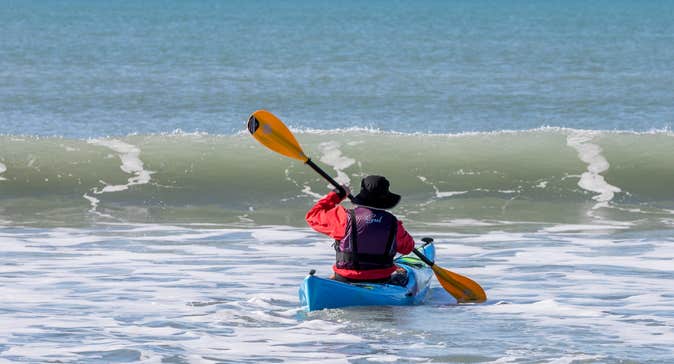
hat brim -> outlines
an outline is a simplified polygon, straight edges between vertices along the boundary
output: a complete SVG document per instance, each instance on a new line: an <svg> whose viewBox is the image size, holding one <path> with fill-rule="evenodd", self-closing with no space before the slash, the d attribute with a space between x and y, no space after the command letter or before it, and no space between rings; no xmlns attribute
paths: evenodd
<svg viewBox="0 0 674 364"><path fill-rule="evenodd" d="M387 194L374 197L366 196L361 192L352 199L352 201L354 204L380 209L390 209L394 207L400 202L401 196L393 193L388 192Z"/></svg>

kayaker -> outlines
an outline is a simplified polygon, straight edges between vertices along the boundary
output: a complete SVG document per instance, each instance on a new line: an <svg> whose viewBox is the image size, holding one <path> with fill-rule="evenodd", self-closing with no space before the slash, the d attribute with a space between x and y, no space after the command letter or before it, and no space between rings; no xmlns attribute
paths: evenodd
<svg viewBox="0 0 674 364"><path fill-rule="evenodd" d="M396 253L408 254L413 250L415 242L403 226L401 221L388 211L397 205L402 196L389 192L390 183L384 176L370 175L361 180L361 192L352 199L355 208L347 210L340 204L350 192L347 186L332 191L318 201L306 214L306 220L310 227L335 239L336 262L333 266L334 275L330 278L340 281L349 282L370 282L398 284L404 285L407 280L405 269L397 267L393 262Z"/></svg>

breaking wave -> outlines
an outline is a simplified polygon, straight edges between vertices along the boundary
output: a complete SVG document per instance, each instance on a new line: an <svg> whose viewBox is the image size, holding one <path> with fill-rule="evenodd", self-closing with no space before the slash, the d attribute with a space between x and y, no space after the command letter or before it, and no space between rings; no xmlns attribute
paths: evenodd
<svg viewBox="0 0 674 364"><path fill-rule="evenodd" d="M674 136L668 131L642 133L543 128L535 130L453 134L403 134L359 129L320 131L297 131L296 135L306 153L342 182L358 188L360 178L368 174L383 174L391 180L392 190L405 196L397 211L414 221L448 221L456 218L534 220L553 221L569 219L608 219L605 210L618 214L652 214L659 219L668 218L674 206ZM330 188L312 171L259 145L247 134L221 135L175 133L163 135L131 135L126 137L83 140L54 137L0 136L0 217L5 220L32 220L58 211L78 219L89 215L123 219L188 219L206 216L241 222L294 223L301 222L302 211Z"/></svg>

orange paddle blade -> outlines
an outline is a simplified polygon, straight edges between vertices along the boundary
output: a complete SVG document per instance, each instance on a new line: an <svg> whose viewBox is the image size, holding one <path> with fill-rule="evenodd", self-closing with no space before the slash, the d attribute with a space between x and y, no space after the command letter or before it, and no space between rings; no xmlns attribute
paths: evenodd
<svg viewBox="0 0 674 364"><path fill-rule="evenodd" d="M434 264L432 268L439 282L446 291L456 298L459 303L480 303L486 301L486 294L480 285L472 280L459 274L446 270Z"/></svg>
<svg viewBox="0 0 674 364"><path fill-rule="evenodd" d="M282 155L305 162L309 159L304 153L294 136L282 121L271 113L265 110L258 110L251 114L248 120L248 130L256 140L268 148Z"/></svg>

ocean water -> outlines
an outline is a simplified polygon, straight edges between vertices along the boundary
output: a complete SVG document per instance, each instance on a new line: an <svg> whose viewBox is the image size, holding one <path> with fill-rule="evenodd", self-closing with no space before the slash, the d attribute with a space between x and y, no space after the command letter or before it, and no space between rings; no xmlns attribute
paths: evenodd
<svg viewBox="0 0 674 364"><path fill-rule="evenodd" d="M173 363L347 362L538 363L662 363L674 361L674 133L674 88L674 6L668 2L607 1L587 2L344 1L244 1L44 2L0 0L0 362ZM340 182L356 187L367 174L385 174L403 199L393 211L416 239L429 235L437 240L437 264L472 278L484 287L490 300L480 305L459 305L435 282L425 305L410 307L348 308L307 313L299 304L296 290L309 269L327 276L334 256L329 239L307 228L303 215L330 187L308 167L264 149L244 129L249 113L266 108L286 121L307 154Z"/></svg>

